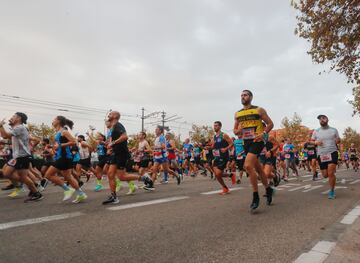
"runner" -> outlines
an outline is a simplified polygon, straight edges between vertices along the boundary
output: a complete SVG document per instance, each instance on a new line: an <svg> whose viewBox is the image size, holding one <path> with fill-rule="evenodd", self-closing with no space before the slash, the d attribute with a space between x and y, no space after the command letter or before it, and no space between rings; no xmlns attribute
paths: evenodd
<svg viewBox="0 0 360 263"><path fill-rule="evenodd" d="M104 168L108 160L108 157L106 147L106 136L99 132L95 138L91 133L87 133L90 139L94 141L96 145L96 150L98 158L98 163L97 163L95 168L96 184L94 191L97 192L103 190L102 177L104 173Z"/></svg>
<svg viewBox="0 0 360 263"><path fill-rule="evenodd" d="M268 140L266 140L266 142L262 152L260 153L260 157L259 159L264 171L264 173L268 180L271 186L272 185L277 186L278 184L278 179L275 175L274 172L276 168L276 154L279 147L279 144L273 136L269 136Z"/></svg>
<svg viewBox="0 0 360 263"><path fill-rule="evenodd" d="M45 177L45 175L50 166L54 164L54 158L55 152L52 145L50 145L50 140L47 138L43 138L42 143L43 151L42 149L42 154L44 161L44 163L41 168L41 174L42 174L44 178L40 181L40 191L42 191L46 188L48 184L48 180Z"/></svg>
<svg viewBox="0 0 360 263"><path fill-rule="evenodd" d="M193 167L192 163L191 162L193 146L190 142L190 139L186 138L183 145L183 150L185 157L184 164L183 162L183 167L185 171L185 175L187 175L188 177L189 174L192 175Z"/></svg>
<svg viewBox="0 0 360 263"><path fill-rule="evenodd" d="M180 169L176 159L176 154L178 151L177 147L176 149L175 139L174 141L173 136L171 133L167 133L166 136L167 147L169 164L171 169L174 171L176 171L179 176L180 177L176 179L180 179L181 182L182 174L182 170Z"/></svg>
<svg viewBox="0 0 360 263"><path fill-rule="evenodd" d="M336 199L335 190L336 178L335 174L338 161L338 148L337 146L340 142L340 138L337 129L333 128L328 125L328 117L325 115L320 115L316 118L319 120L321 127L315 130L312 136L312 140L317 147L317 152L320 169L323 177L325 178L329 178L330 192L329 190L328 197L330 199Z"/></svg>
<svg viewBox="0 0 360 263"><path fill-rule="evenodd" d="M166 148L167 143L165 138L163 134L164 131L162 126L158 126L155 130L155 131L156 138L154 144L154 149L153 153L154 157L154 164L152 168L151 175L152 173L152 181L155 182L158 173L159 173L161 167L164 173L164 182L167 183L168 179L168 174L170 174L174 176L177 180L177 182L178 186L181 182L181 180L180 176L170 169L169 168L169 163L167 155L167 146Z"/></svg>
<svg viewBox="0 0 360 263"><path fill-rule="evenodd" d="M293 144L291 142L289 138L287 138L286 140L285 138L285 143L283 147L284 156L285 158L286 174L285 178L291 177L290 176L289 172L289 168L291 168L293 172L298 179L299 181L299 174L296 165L295 152L295 148Z"/></svg>
<svg viewBox="0 0 360 263"><path fill-rule="evenodd" d="M244 163L246 158L246 156L244 148L244 141L241 134L239 134L237 139L234 140L235 155L236 165L239 171L239 177L236 182L238 184L240 184L242 179L243 173L245 171L244 167Z"/></svg>
<svg viewBox="0 0 360 263"><path fill-rule="evenodd" d="M81 175L83 174L83 171L86 171L87 181L88 182L90 178L89 174L88 173L89 170L93 170L91 164L91 147L86 141L84 136L82 135L78 135L77 138L77 146L79 150L80 159L76 165L75 167L75 171L77 175L78 180L81 182L80 185L82 185L81 179Z"/></svg>
<svg viewBox="0 0 360 263"><path fill-rule="evenodd" d="M26 202L42 200L43 196L37 189L33 181L29 177L30 159L31 155L30 146L30 137L29 132L25 126L27 122L27 115L21 112L18 112L13 115L9 121L9 125L12 131L8 132L4 129L5 120L0 121L0 136L6 139L11 139L12 143L12 159L8 161L3 168L3 172L4 176L12 181L13 185L15 185L19 182L26 184L30 191L28 197L25 201ZM22 188L16 187L16 191L20 192Z"/></svg>
<svg viewBox="0 0 360 263"><path fill-rule="evenodd" d="M311 170L313 175L313 179L314 181L318 178L317 165L317 160L316 145L311 140L311 138L312 134L311 134L309 139L304 145L304 149L307 155L307 163L308 167L311 167Z"/></svg>
<svg viewBox="0 0 360 263"><path fill-rule="evenodd" d="M224 174L224 170L226 169L229 158L229 151L233 146L233 142L231 138L226 134L221 131L222 125L221 121L216 121L213 126L215 134L211 144L213 150L212 150L214 158L213 167L214 173L218 181L223 188L220 194L223 195L230 193L230 191L223 179Z"/></svg>
<svg viewBox="0 0 360 263"><path fill-rule="evenodd" d="M115 204L120 203L116 193L116 182L115 178L118 177L122 181L133 181L137 180L145 182L144 190L153 190L153 182L148 176L134 175L130 175L126 173L126 166L129 159L130 155L127 142L128 138L125 128L119 121L120 119L120 113L116 111L111 111L108 116L108 120L111 124L111 135L107 148L111 149L112 153L110 159L110 163L108 171L108 177L111 194L108 199L103 202L104 205L109 204Z"/></svg>
<svg viewBox="0 0 360 263"><path fill-rule="evenodd" d="M258 208L260 200L258 190L258 174L266 190L267 201L267 205L271 205L272 201L273 190L269 185L266 177L261 167L258 157L264 146L264 140L267 140L268 134L274 126L272 121L265 110L257 106L253 106L251 103L253 98L252 92L248 90L244 90L241 95L241 101L244 107L239 111L235 113L234 133L237 135L241 134L244 141L244 148L247 155L245 160L244 167L249 175L253 190L253 199L250 208L253 211ZM263 127L263 122L265 122L266 128Z"/></svg>
<svg viewBox="0 0 360 263"><path fill-rule="evenodd" d="M73 128L74 123L70 120L62 116L58 116L53 120L52 125L56 131L55 140L54 150L55 150L54 164L50 166L45 175L48 180L61 187L64 191L64 196L63 201L69 200L76 191L77 196L73 202L74 203L78 203L82 202L87 199L87 195L83 192L79 185L77 180L72 176L72 161L73 157L70 148L76 144L76 139L72 136L68 130ZM70 187L65 183L64 179L72 186ZM57 174L61 174L65 179L60 178Z"/></svg>
<svg viewBox="0 0 360 263"><path fill-rule="evenodd" d="M357 172L358 170L359 165L358 158L358 152L356 148L355 149L355 144L353 143L351 143L351 145L347 152L348 152L349 158L350 156L350 161L354 171Z"/></svg>

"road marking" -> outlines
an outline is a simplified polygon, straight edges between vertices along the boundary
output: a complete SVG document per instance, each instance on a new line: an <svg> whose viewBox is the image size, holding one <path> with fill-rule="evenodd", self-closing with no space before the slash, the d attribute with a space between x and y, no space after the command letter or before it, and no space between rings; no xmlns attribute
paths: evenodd
<svg viewBox="0 0 360 263"><path fill-rule="evenodd" d="M313 263L317 263L324 262L329 255L336 244L335 242L321 241L320 240L312 249L312 250L306 253L301 254L294 262L295 263L309 263L309 262Z"/></svg>
<svg viewBox="0 0 360 263"><path fill-rule="evenodd" d="M303 193L304 192L309 192L316 189L323 187L322 185L314 186L313 186L310 184L301 186L291 189L287 190L291 192L294 191L302 189L304 189Z"/></svg>
<svg viewBox="0 0 360 263"><path fill-rule="evenodd" d="M113 211L120 210L121 210L139 207L151 205L164 203L181 200L187 199L190 197L186 196L176 196L178 197L173 197L161 199L154 200L148 201L140 202L129 204L111 207L106 209Z"/></svg>
<svg viewBox="0 0 360 263"><path fill-rule="evenodd" d="M357 206L346 215L344 217L341 222L342 224L346 224L349 225L354 223L356 219L360 216L360 206Z"/></svg>
<svg viewBox="0 0 360 263"><path fill-rule="evenodd" d="M309 175L300 176L304 178L313 177L313 175L311 174L307 174Z"/></svg>
<svg viewBox="0 0 360 263"><path fill-rule="evenodd" d="M298 178L289 178L288 181L298 180Z"/></svg>
<svg viewBox="0 0 360 263"><path fill-rule="evenodd" d="M217 191L213 191L201 193L203 195L209 195L218 194L222 192L222 190L215 190ZM235 191L240 190L245 188L241 187L236 187L234 188L229 188L231 193L231 191Z"/></svg>
<svg viewBox="0 0 360 263"><path fill-rule="evenodd" d="M358 216L347 215L345 216L344 217L340 223L350 225L354 223L358 217Z"/></svg>
<svg viewBox="0 0 360 263"><path fill-rule="evenodd" d="M298 186L301 184L290 183L283 185L279 185L278 188L281 188L279 187L284 188L290 188L294 186Z"/></svg>
<svg viewBox="0 0 360 263"><path fill-rule="evenodd" d="M335 190L340 189L346 189L349 187L341 186L337 186L336 185ZM330 190L328 190L323 192L321 193L323 194L328 194Z"/></svg>
<svg viewBox="0 0 360 263"><path fill-rule="evenodd" d="M73 212L75 213L70 213L57 215L44 217L29 219L18 221L11 222L5 223L0 224L0 230L3 230L16 227L29 225L34 224L38 224L40 223L53 221L67 219L84 215L84 213L78 212Z"/></svg>
<svg viewBox="0 0 360 263"><path fill-rule="evenodd" d="M359 182L360 182L360 179L356 179L358 180L355 180L349 184L353 185L351 184L355 184Z"/></svg>

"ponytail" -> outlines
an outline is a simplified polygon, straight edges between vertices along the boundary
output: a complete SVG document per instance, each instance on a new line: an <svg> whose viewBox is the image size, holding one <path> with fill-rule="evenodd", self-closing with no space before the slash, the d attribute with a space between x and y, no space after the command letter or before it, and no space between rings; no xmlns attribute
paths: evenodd
<svg viewBox="0 0 360 263"><path fill-rule="evenodd" d="M70 128L72 130L74 125L73 121L70 120L63 116L57 116L58 121L59 120L61 127L65 127L66 126Z"/></svg>

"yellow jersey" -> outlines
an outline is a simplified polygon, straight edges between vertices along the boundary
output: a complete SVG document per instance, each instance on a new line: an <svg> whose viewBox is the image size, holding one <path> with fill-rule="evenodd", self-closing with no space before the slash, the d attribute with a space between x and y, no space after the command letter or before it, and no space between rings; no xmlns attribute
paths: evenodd
<svg viewBox="0 0 360 263"><path fill-rule="evenodd" d="M235 117L241 126L242 134L244 140L248 140L253 139L257 136L263 134L264 130L263 123L259 113L259 109L261 109L257 106L252 106L248 109L243 109L237 112L236 111Z"/></svg>

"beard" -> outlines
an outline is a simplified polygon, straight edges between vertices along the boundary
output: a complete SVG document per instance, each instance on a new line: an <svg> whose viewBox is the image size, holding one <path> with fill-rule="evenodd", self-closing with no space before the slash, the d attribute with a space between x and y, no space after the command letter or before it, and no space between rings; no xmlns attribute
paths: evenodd
<svg viewBox="0 0 360 263"><path fill-rule="evenodd" d="M319 124L323 127L324 127L328 126L328 122L322 122Z"/></svg>

